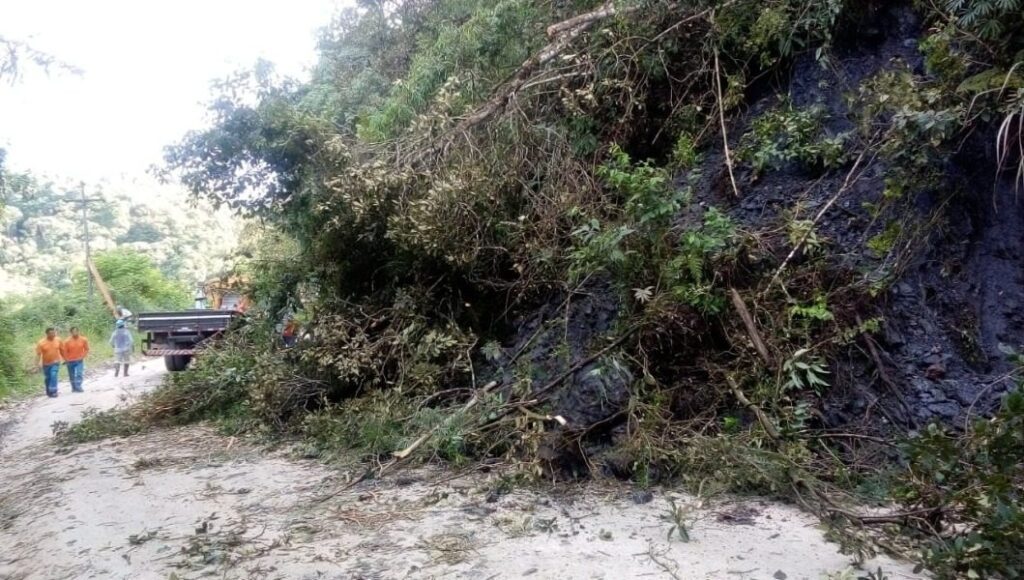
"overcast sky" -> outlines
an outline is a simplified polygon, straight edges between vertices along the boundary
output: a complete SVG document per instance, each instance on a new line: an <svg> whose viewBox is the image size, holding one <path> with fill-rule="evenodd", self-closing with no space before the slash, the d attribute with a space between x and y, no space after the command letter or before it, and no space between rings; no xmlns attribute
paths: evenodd
<svg viewBox="0 0 1024 580"><path fill-rule="evenodd" d="M262 58L273 61L281 73L303 77L315 59L316 30L327 23L343 0L23 0L0 0L0 34L8 39L24 41L84 70L80 77L59 73L30 72L16 85L0 84L0 146L8 150L8 165L13 169L86 180L139 176L160 159L162 147L180 138L187 130L203 127L211 79L221 78Z"/></svg>

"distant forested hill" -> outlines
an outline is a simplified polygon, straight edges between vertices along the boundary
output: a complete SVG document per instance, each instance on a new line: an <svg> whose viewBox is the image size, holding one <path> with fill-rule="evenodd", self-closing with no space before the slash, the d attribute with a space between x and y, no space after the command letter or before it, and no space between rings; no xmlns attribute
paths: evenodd
<svg viewBox="0 0 1024 580"><path fill-rule="evenodd" d="M187 283L200 280L222 269L237 237L237 226L230 216L213 210L206 204L192 205L183 193L151 183L122 182L85 186L86 197L96 200L89 203L88 222L93 252L100 252L117 247L135 250L149 256L168 277ZM78 184L57 182L23 173L6 172L3 176L5 203L0 208L0 297L35 293L45 288L56 289L71 285L71 272L84 267L84 231Z"/></svg>

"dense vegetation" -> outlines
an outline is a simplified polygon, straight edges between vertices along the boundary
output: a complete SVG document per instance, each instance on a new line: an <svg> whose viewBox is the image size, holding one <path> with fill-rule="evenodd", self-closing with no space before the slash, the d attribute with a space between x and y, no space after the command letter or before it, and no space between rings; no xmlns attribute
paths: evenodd
<svg viewBox="0 0 1024 580"><path fill-rule="evenodd" d="M258 308L247 325L127 415L98 417L80 429L134 431L152 423L218 419L234 429L302 434L327 453L350 447L375 456L466 458L501 454L522 461L524 470L561 478L606 472L646 484L678 479L706 492L725 489L783 495L823 515L851 550L907 545L866 536L868 523L903 533L940 577L1024 575L1020 395L996 395L1017 372L1014 360L993 357L987 323L958 301L975 270L962 238L987 239L974 225L994 220L984 209L1024 171L1020 138L1024 107L1024 21L1018 0L953 0L941 4L802 0L566 3L525 0L410 0L365 3L341 14L322 36L320 66L308 84L277 79L266 66L228 80L211 108L216 123L167 150L167 169L201 198L264 219L274 240L250 255ZM960 318L927 338L955 349L957 359L919 350L890 326L908 318L907 337L941 306ZM289 309L308 319L306 339L292 351L275 349L271 329ZM899 513L863 517L848 506L873 499L905 504ZM948 375L969 390L962 408L935 387ZM892 378L905 353L914 364Z"/></svg>

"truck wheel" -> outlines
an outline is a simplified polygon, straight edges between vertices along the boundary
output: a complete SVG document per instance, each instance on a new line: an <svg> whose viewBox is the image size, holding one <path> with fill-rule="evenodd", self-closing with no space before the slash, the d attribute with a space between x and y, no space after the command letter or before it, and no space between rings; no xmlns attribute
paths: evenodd
<svg viewBox="0 0 1024 580"><path fill-rule="evenodd" d="M191 359L191 355L167 355L164 357L165 361L165 365L168 371L173 372L182 371L186 369Z"/></svg>

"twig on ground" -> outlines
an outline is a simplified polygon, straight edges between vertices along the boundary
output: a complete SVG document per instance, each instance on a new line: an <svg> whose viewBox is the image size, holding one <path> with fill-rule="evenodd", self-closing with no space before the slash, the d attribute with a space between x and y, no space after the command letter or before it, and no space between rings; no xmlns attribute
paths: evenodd
<svg viewBox="0 0 1024 580"><path fill-rule="evenodd" d="M664 562L663 562L655 555L653 545L651 545L647 554L652 561L667 574L677 580L683 580L676 572L678 565L674 569Z"/></svg>

